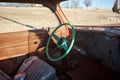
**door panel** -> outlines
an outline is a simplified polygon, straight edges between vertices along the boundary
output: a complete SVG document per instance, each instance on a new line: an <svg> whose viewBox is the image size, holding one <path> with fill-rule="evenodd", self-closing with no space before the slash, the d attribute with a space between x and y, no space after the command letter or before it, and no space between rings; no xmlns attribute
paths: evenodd
<svg viewBox="0 0 120 80"><path fill-rule="evenodd" d="M119 50L120 44L120 36L116 34L112 33L111 34L104 31L97 31L93 30L95 31L89 30L76 30L76 36L75 45L79 48L85 50L87 56L91 57L90 58L95 60L99 62L105 66L117 71L120 71L120 48Z"/></svg>
<svg viewBox="0 0 120 80"><path fill-rule="evenodd" d="M13 57L15 57L27 54L28 52L28 31L22 31L20 32L5 33L1 33L0 36L0 60L7 59Z"/></svg>

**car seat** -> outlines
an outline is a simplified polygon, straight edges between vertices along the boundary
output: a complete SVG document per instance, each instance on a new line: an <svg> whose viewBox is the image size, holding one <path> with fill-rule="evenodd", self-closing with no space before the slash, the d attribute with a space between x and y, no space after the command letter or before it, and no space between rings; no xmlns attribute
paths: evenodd
<svg viewBox="0 0 120 80"><path fill-rule="evenodd" d="M14 79L11 78L7 75L1 71L0 72L0 80L58 80L56 76L56 72L55 69L48 64L37 57L35 56L31 56L33 57L30 57L26 59L25 60L21 66L20 67L17 73L14 77Z"/></svg>

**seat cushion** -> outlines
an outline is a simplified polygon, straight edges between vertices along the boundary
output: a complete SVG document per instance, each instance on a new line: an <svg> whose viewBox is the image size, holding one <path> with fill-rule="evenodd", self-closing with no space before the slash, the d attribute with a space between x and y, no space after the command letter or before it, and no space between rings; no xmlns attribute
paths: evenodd
<svg viewBox="0 0 120 80"><path fill-rule="evenodd" d="M36 56L32 56L34 57L31 57L25 60L21 66L18 71L18 74L22 74L20 73L26 74L26 76L25 80L58 80L56 76L56 72L55 69L48 64L37 57Z"/></svg>

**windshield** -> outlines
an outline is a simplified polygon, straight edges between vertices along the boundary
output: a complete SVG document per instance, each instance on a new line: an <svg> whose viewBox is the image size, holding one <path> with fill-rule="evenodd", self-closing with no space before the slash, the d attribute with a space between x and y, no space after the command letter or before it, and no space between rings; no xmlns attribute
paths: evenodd
<svg viewBox="0 0 120 80"><path fill-rule="evenodd" d="M67 0L69 1L62 2L61 5L62 9L70 22L75 25L102 25L113 24L120 23L120 0ZM116 10L118 11L115 11Z"/></svg>
<svg viewBox="0 0 120 80"><path fill-rule="evenodd" d="M54 13L53 13L47 8L41 5L37 4L30 4L14 3L0 3L0 33L11 32L13 32L27 30L40 29L48 27L54 27L58 26L59 22L57 18Z"/></svg>

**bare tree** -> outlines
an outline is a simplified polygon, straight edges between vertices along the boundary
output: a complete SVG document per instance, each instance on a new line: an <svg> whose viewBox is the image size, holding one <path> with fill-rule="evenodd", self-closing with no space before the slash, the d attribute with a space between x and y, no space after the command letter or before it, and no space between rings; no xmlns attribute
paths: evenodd
<svg viewBox="0 0 120 80"><path fill-rule="evenodd" d="M114 7L113 5L112 11L114 12L118 12L118 0L115 0Z"/></svg>
<svg viewBox="0 0 120 80"><path fill-rule="evenodd" d="M71 8L79 8L80 2L80 0L71 0Z"/></svg>
<svg viewBox="0 0 120 80"><path fill-rule="evenodd" d="M120 0L119 1L119 7L118 12L120 15Z"/></svg>
<svg viewBox="0 0 120 80"><path fill-rule="evenodd" d="M119 10L120 8L120 0L119 1Z"/></svg>
<svg viewBox="0 0 120 80"><path fill-rule="evenodd" d="M84 3L87 8L91 6L92 6L92 0L84 0Z"/></svg>
<svg viewBox="0 0 120 80"><path fill-rule="evenodd" d="M65 5L66 8L70 8L70 1L67 1Z"/></svg>

